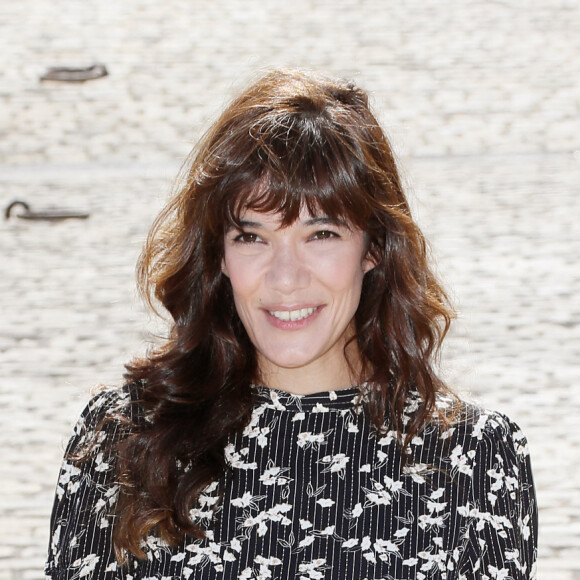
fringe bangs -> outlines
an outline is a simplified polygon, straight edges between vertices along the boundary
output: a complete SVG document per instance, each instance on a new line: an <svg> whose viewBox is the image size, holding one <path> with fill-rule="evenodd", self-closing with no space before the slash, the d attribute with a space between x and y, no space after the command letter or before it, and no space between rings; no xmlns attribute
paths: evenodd
<svg viewBox="0 0 580 580"><path fill-rule="evenodd" d="M216 203L212 206L219 214L212 221L230 227L239 227L242 213L248 209L263 213L274 213L280 215L282 227L290 225L297 219L303 206L311 216L323 215L362 229L367 226L372 213L373 199L372 193L377 186L368 167L356 157L345 153L346 142L336 142L340 139L346 141L345 135L337 136L336 129L330 127L328 131L315 130L310 134L305 134L300 131L269 135L267 139L255 140L253 150L242 167L235 168L226 179L221 178Z"/></svg>

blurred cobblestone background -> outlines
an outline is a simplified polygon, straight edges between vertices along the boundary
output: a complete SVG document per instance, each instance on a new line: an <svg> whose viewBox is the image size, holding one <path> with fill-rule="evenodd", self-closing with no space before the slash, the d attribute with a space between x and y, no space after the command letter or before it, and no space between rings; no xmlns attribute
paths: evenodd
<svg viewBox="0 0 580 580"><path fill-rule="evenodd" d="M371 92L375 105L397 148L417 217L430 237L438 267L452 292L460 314L446 351L444 372L463 394L511 415L528 434L535 469L541 518L539 574L544 580L580 580L580 395L580 269L577 261L580 250L580 4L575 0L484 1L480 0L295 0L285 3L262 0L115 0L21 0L0 3L0 204L23 198L35 208L58 206L90 210L90 220L49 223L13 219L0 223L0 461L0 580L40 580L48 538L48 518L64 443L94 384L120 382L123 363L146 347L151 323L134 295L134 263L151 221L167 195L173 177L191 145L230 96L263 66L302 66L350 77ZM111 75L81 85L38 81L48 66L84 66L103 61Z"/></svg>

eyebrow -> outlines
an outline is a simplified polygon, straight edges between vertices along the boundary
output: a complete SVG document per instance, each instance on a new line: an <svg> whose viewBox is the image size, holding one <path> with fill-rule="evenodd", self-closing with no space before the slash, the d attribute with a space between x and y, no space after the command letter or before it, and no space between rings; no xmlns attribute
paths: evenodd
<svg viewBox="0 0 580 580"><path fill-rule="evenodd" d="M318 217L312 218L306 221L305 225L309 226L314 225L326 225L345 226L346 224L345 220L335 219L331 218L327 216Z"/></svg>
<svg viewBox="0 0 580 580"><path fill-rule="evenodd" d="M346 222L342 220L338 219L334 219L327 216L321 216L317 217L311 218L303 222L305 226L324 225L346 226ZM260 228L265 226L259 222L247 220L240 220L239 225L246 228Z"/></svg>

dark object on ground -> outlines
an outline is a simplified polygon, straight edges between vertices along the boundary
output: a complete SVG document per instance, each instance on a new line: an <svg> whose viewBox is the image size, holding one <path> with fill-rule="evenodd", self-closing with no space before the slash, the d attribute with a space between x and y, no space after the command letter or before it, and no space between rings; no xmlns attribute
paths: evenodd
<svg viewBox="0 0 580 580"><path fill-rule="evenodd" d="M56 221L73 218L78 219L84 219L88 218L90 214L87 212L75 211L63 209L51 209L40 211L32 211L28 203L20 200L14 200L6 207L5 214L5 218L8 219L11 217L13 208L20 206L24 209L23 213L13 214L18 218L30 220L35 220Z"/></svg>
<svg viewBox="0 0 580 580"><path fill-rule="evenodd" d="M54 67L48 68L46 72L40 77L40 80L50 80L70 82L82 82L103 77L108 75L108 72L104 64L96 63L87 67Z"/></svg>

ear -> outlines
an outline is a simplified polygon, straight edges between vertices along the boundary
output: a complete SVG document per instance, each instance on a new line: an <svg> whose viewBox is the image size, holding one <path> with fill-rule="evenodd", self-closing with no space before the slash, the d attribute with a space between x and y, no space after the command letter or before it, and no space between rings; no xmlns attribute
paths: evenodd
<svg viewBox="0 0 580 580"><path fill-rule="evenodd" d="M363 273L365 274L371 270L376 267L377 264L370 251L367 251L367 253L363 259L362 264Z"/></svg>
<svg viewBox="0 0 580 580"><path fill-rule="evenodd" d="M229 277L229 276L225 261L225 258L222 258L221 263L221 270L223 274L227 277Z"/></svg>

